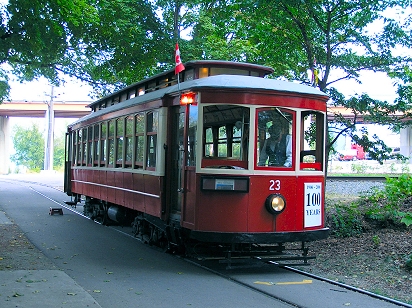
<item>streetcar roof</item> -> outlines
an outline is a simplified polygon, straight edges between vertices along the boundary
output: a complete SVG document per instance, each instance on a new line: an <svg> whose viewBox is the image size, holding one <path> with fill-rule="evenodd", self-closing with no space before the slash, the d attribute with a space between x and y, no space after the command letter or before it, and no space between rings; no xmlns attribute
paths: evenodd
<svg viewBox="0 0 412 308"><path fill-rule="evenodd" d="M266 66L243 62L238 62L218 60L194 60L184 63L186 69L180 74L183 81L183 77L187 72L203 68L210 69L233 70L238 72L233 75L241 75L241 71L249 73L250 76L262 77L262 78L274 72L273 68ZM146 92L151 92L150 85L155 84L155 87L164 87L167 83L167 86L171 86L177 83L178 79L174 68L130 85L124 88L106 96L92 103L87 106L92 108L109 99L114 99L123 94L123 95L134 89L140 89L149 90ZM196 80L199 76L193 76ZM150 89L147 89L148 85Z"/></svg>
<svg viewBox="0 0 412 308"><path fill-rule="evenodd" d="M193 80L187 85L187 89L191 89L195 90L199 88L205 89L210 88L223 89L227 88L236 89L244 89L263 90L305 94L308 95L314 95L328 97L325 93L316 88L293 82L273 79L236 75L217 75L205 78ZM180 87L183 91L183 82Z"/></svg>
<svg viewBox="0 0 412 308"><path fill-rule="evenodd" d="M257 91L273 91L284 94L298 94L312 96L317 96L320 100L327 101L328 95L316 88L294 82L272 79L256 77L236 75L217 75L183 82L175 85L150 92L144 94L122 102L94 112L78 120L70 125L71 126L93 117L141 104L160 99L167 96L179 93L177 92L198 91L211 89L216 90L250 90L250 92Z"/></svg>

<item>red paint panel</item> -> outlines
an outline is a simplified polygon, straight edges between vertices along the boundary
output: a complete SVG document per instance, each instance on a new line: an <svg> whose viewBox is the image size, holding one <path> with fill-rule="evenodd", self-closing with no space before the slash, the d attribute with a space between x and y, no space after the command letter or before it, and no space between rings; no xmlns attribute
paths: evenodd
<svg viewBox="0 0 412 308"><path fill-rule="evenodd" d="M100 189L100 199L102 200L106 200L107 192L107 187L105 187L107 180L106 182L107 171L105 170L103 171L101 171L99 175L99 182L102 185Z"/></svg>
<svg viewBox="0 0 412 308"><path fill-rule="evenodd" d="M271 214L266 210L265 205L265 200L269 195L275 193L271 189L271 180L277 180L272 177L262 176L250 177L250 199L251 201L248 208L249 215L248 224L248 232L273 232L275 227L275 216Z"/></svg>
<svg viewBox="0 0 412 308"><path fill-rule="evenodd" d="M81 185L83 186L82 191L83 195L90 196L91 192L91 188L92 188L90 184L89 185L90 177L90 170L84 170L83 168L82 173L82 179L84 183Z"/></svg>
<svg viewBox="0 0 412 308"><path fill-rule="evenodd" d="M74 179L76 180L75 185L76 193L80 194L84 193L82 191L82 186L81 182L78 181L81 181L81 170L79 169L75 169L74 172L75 176Z"/></svg>
<svg viewBox="0 0 412 308"><path fill-rule="evenodd" d="M304 98L302 94L296 93L283 93L279 92L278 95L262 93L249 93L241 92L237 93L233 92L219 91L210 92L202 91L202 103L225 103L232 101L241 104L263 105L274 106L279 106L297 108L312 109L326 112L326 106L327 96L323 96L323 100L311 95L306 95Z"/></svg>
<svg viewBox="0 0 412 308"><path fill-rule="evenodd" d="M76 171L75 169L71 169L71 189L73 193L77 193L77 183L73 180L76 179Z"/></svg>
<svg viewBox="0 0 412 308"><path fill-rule="evenodd" d="M107 192L106 199L107 201L112 203L116 203L115 192L115 188L112 187L115 187L115 172L113 171L107 171L106 176L106 185L110 187L107 188Z"/></svg>
<svg viewBox="0 0 412 308"><path fill-rule="evenodd" d="M144 196L141 192L144 192L144 185L143 174L138 174L134 173L132 177L133 177L133 190L134 190L141 193L135 193L134 193L132 197L133 207L134 209L143 212L145 211L144 199L145 200Z"/></svg>
<svg viewBox="0 0 412 308"><path fill-rule="evenodd" d="M160 181L159 177L152 176L148 175L144 175L144 182L145 192L151 195L146 195L145 198L145 211L146 213L154 216L159 217L161 216L161 200L158 196L160 195L161 186L160 188ZM150 196L153 195L155 196Z"/></svg>
<svg viewBox="0 0 412 308"><path fill-rule="evenodd" d="M246 193L240 193L217 191L200 191L198 199L196 217L196 223L195 230L208 231L235 232L243 232L247 230L248 210L249 195Z"/></svg>
<svg viewBox="0 0 412 308"><path fill-rule="evenodd" d="M115 190L115 203L120 205L124 206L125 198L124 194L124 190L120 189L119 188L124 188L124 177L123 179L124 173L122 172L115 172L115 187L117 187L118 189Z"/></svg>
<svg viewBox="0 0 412 308"><path fill-rule="evenodd" d="M134 204L133 200L135 195L135 193L127 191L125 191L124 194L124 205L129 208L133 209ZM123 181L125 189L129 190L133 190L133 177L132 173L126 172L128 173L124 173L124 181Z"/></svg>
<svg viewBox="0 0 412 308"><path fill-rule="evenodd" d="M98 170L94 170L92 171L92 175L91 182L94 183L100 183L99 179L100 177L100 173L103 171ZM92 197L100 199L100 193L101 187L96 185L93 185L92 190Z"/></svg>
<svg viewBox="0 0 412 308"><path fill-rule="evenodd" d="M83 185L84 177L84 171L82 169L78 169L78 178L80 182L79 183L79 193L82 194L83 194L84 190L84 183Z"/></svg>
<svg viewBox="0 0 412 308"><path fill-rule="evenodd" d="M190 229L194 229L195 219L196 196L197 185L198 186L196 177L195 168L187 167L186 173L187 179L186 190L185 199L186 197L185 203L183 206L183 215L182 220L185 227Z"/></svg>

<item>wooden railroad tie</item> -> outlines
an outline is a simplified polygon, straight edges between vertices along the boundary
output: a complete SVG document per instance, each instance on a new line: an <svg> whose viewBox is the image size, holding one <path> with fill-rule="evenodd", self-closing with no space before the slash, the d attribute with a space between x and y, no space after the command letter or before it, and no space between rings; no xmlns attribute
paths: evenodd
<svg viewBox="0 0 412 308"><path fill-rule="evenodd" d="M63 215L63 211L62 208L54 208L50 207L49 215L54 215L56 214Z"/></svg>

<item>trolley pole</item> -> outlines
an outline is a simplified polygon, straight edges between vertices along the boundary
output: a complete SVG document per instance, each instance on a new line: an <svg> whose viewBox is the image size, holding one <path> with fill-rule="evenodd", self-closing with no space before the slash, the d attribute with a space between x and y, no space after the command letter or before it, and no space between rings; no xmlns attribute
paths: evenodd
<svg viewBox="0 0 412 308"><path fill-rule="evenodd" d="M50 101L51 102L47 103L48 107L46 114L47 124L47 132L45 145L44 168L45 172L47 170L53 170L53 152L54 130L54 105L53 107L54 101L53 103L54 95L54 87L52 84L51 90Z"/></svg>

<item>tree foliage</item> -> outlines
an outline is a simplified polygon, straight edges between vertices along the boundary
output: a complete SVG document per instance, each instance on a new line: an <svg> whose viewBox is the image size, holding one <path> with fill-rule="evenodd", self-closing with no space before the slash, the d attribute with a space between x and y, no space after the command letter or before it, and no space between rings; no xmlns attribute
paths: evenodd
<svg viewBox="0 0 412 308"><path fill-rule="evenodd" d="M2 21L0 28L0 64L8 64L11 72L21 80L31 81L41 76L48 78L52 84L60 84L63 74L76 77L93 85L101 95L108 90L126 85L147 76L155 71L159 60L164 62L163 56L168 53L172 59L171 49L173 45L165 39L163 28L150 1L142 0L64 0L9 0L9 4L0 6ZM9 89L5 65L0 72L0 101L7 97Z"/></svg>
<svg viewBox="0 0 412 308"><path fill-rule="evenodd" d="M85 80L94 86L99 96L174 66L174 43L179 40L183 61L198 59L215 59L248 62L271 66L275 71L272 77L299 81L317 87L331 96L331 106L342 106L351 110L356 117L346 120L340 113L330 114L340 130L339 134L346 134L362 145L377 159L384 159L386 149L377 136L371 136L365 131L357 131L357 124L363 121L390 125L397 130L411 124L412 97L411 82L411 57L402 55L397 50L411 49L411 15L401 18L396 14L410 6L409 0L281 0L277 1L261 0L151 0L10 0L8 4L1 7L2 21L0 28L0 64L8 64L11 72L21 80L31 80L43 75L53 83L58 83L61 77L60 72ZM363 92L347 98L337 90L338 81L351 79L360 83L360 73L365 70L385 73L393 79L398 89L398 98L392 102L373 99ZM0 70L0 100L6 96L9 90L6 69ZM183 33L189 33L188 37L182 38ZM393 117L402 113L404 117Z"/></svg>
<svg viewBox="0 0 412 308"><path fill-rule="evenodd" d="M44 161L44 155L45 143L42 132L39 129L38 125L34 124L28 129L17 125L13 129L13 143L16 153L11 156L11 160L17 164L15 165L21 165L26 167L30 170L38 171L43 169Z"/></svg>
<svg viewBox="0 0 412 308"><path fill-rule="evenodd" d="M275 69L274 77L288 78L317 87L331 96L331 105L348 108L355 116L351 119L346 118L339 112L330 114L338 131L336 138L331 140L330 148L339 135L346 134L371 153L371 157L381 161L387 158L389 149L376 135L372 135L364 129L359 132L356 124L365 122L391 125L395 130L411 125L412 98L411 93L411 57L396 55L397 48L410 48L412 43L411 34L411 15L402 23L385 15L388 10L400 9L408 7L408 1L355 0L351 1L331 0L286 0L274 1L263 0L259 1L236 1L216 2L214 6L203 7L200 21L193 31L194 39L205 58L215 58L219 53L223 59L254 62L271 66ZM393 103L374 99L363 93L347 98L335 88L339 81L352 79L360 83L360 73L366 70L385 73L397 79L399 97ZM381 31L372 31L381 26ZM238 44L244 48L239 50Z"/></svg>
<svg viewBox="0 0 412 308"><path fill-rule="evenodd" d="M43 133L37 124L33 124L29 129L18 125L14 126L13 131L13 137L12 137L14 148L16 153L11 156L11 160L17 165L21 165L26 167L30 170L37 171L44 169L45 142ZM54 136L53 157L53 169L59 169L64 167L65 152L65 146L64 133Z"/></svg>

